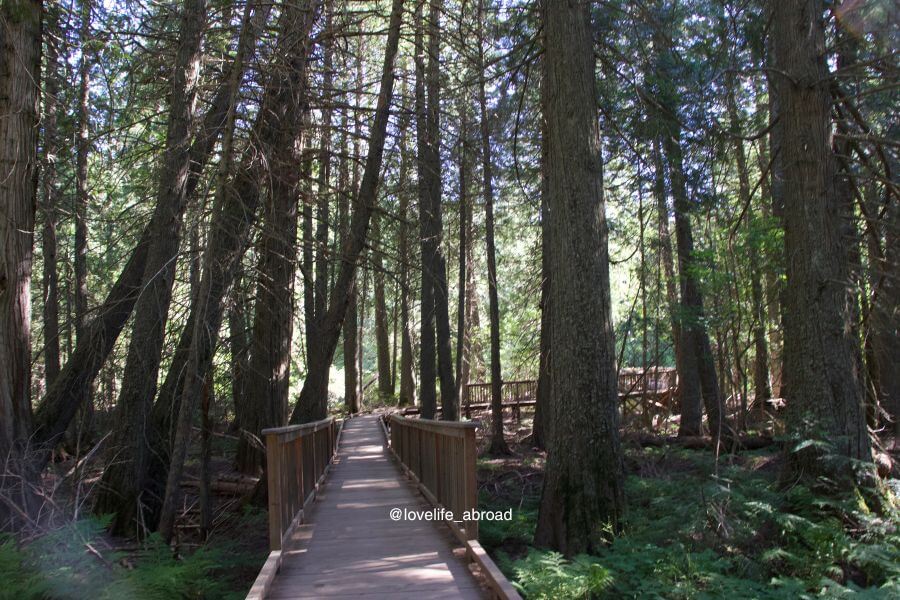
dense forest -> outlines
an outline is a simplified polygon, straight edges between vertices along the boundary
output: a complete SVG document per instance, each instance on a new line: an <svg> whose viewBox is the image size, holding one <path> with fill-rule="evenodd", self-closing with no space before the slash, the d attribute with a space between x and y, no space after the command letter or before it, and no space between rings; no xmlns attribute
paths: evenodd
<svg viewBox="0 0 900 600"><path fill-rule="evenodd" d="M900 91L900 7L890 0L602 0L162 0L0 0L0 550L3 598L243 598L266 557L267 453L264 429L372 412L478 424L478 503L485 508L512 509L513 519L481 524L479 540L526 598L897 597L900 593Z"/></svg>

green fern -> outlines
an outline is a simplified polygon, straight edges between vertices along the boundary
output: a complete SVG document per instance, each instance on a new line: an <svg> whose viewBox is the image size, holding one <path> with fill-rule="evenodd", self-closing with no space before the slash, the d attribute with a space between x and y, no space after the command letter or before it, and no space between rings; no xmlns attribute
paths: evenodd
<svg viewBox="0 0 900 600"><path fill-rule="evenodd" d="M525 558L511 563L507 560L501 562L514 573L515 583L528 599L553 600L560 598L585 599L601 593L612 583L609 571L603 567L595 557L580 555L569 561L557 552L545 552L532 549Z"/></svg>

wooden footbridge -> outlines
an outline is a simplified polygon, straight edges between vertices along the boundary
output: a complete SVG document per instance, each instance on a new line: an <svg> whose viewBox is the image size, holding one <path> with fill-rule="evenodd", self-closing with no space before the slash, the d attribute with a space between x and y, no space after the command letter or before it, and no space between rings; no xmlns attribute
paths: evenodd
<svg viewBox="0 0 900 600"><path fill-rule="evenodd" d="M648 413L648 402L658 403L661 408L668 407L672 400L677 394L678 382L676 370L670 367L650 366L642 368L623 367L618 371L617 386L623 414L640 409ZM503 381L501 385L501 405L503 409L511 409L514 419L520 420L522 407L534 407L537 402L538 381L534 379ZM466 418L471 418L473 411L491 409L492 382L469 383L465 387L461 409ZM419 414L419 407L408 407L402 410L404 415ZM436 411L440 414L441 408L437 407Z"/></svg>
<svg viewBox="0 0 900 600"><path fill-rule="evenodd" d="M477 508L475 425L414 419L398 416L367 415L340 422L329 419L310 424L265 430L268 476L270 554L248 596L248 600L308 598L520 598L477 541L478 521L461 519L468 510ZM436 520L417 518L430 509Z"/></svg>

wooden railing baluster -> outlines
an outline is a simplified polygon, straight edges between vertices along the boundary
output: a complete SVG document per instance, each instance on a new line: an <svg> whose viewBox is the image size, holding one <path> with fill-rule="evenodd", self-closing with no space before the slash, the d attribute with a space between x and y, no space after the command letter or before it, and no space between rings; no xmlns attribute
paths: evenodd
<svg viewBox="0 0 900 600"><path fill-rule="evenodd" d="M475 433L476 424L469 422L450 422L419 419L407 419L398 415L393 415L385 421L390 425L391 450L406 469L418 482L429 499L453 513L455 520L461 520L465 511L477 509L476 463L477 451ZM472 540L477 539L477 519L464 522L464 528L455 523L456 534Z"/></svg>
<svg viewBox="0 0 900 600"><path fill-rule="evenodd" d="M266 468L269 514L269 537L270 551L282 549L283 542L302 519L302 513L308 502L314 498L316 487L327 471L337 450L339 425L333 417L302 425L265 429L261 432L266 440Z"/></svg>

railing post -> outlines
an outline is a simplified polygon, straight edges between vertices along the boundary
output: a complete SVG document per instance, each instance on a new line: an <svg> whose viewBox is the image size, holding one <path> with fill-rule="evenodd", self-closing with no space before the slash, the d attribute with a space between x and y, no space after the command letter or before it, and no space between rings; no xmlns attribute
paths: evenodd
<svg viewBox="0 0 900 600"><path fill-rule="evenodd" d="M467 384L464 389L464 413L466 418L469 419L471 418L471 410L470 406L471 400L471 384Z"/></svg>
<svg viewBox="0 0 900 600"><path fill-rule="evenodd" d="M478 502L477 493L477 452L475 431L474 427L465 429L464 446L464 466L465 488L465 509L477 509ZM466 538L474 540L478 538L478 519L470 520L465 523Z"/></svg>
<svg viewBox="0 0 900 600"><path fill-rule="evenodd" d="M440 501L443 497L443 483L441 475L442 475L441 454L442 447L440 434L436 433L434 435L434 461L435 497Z"/></svg>
<svg viewBox="0 0 900 600"><path fill-rule="evenodd" d="M269 537L270 551L280 550L282 529L281 516L281 489L279 443L277 434L270 433L266 435L267 479L269 515Z"/></svg>
<svg viewBox="0 0 900 600"><path fill-rule="evenodd" d="M299 439L299 455L301 482L301 501L305 503L308 488L308 484L307 480L308 476L307 459L308 451L306 445L306 437Z"/></svg>

